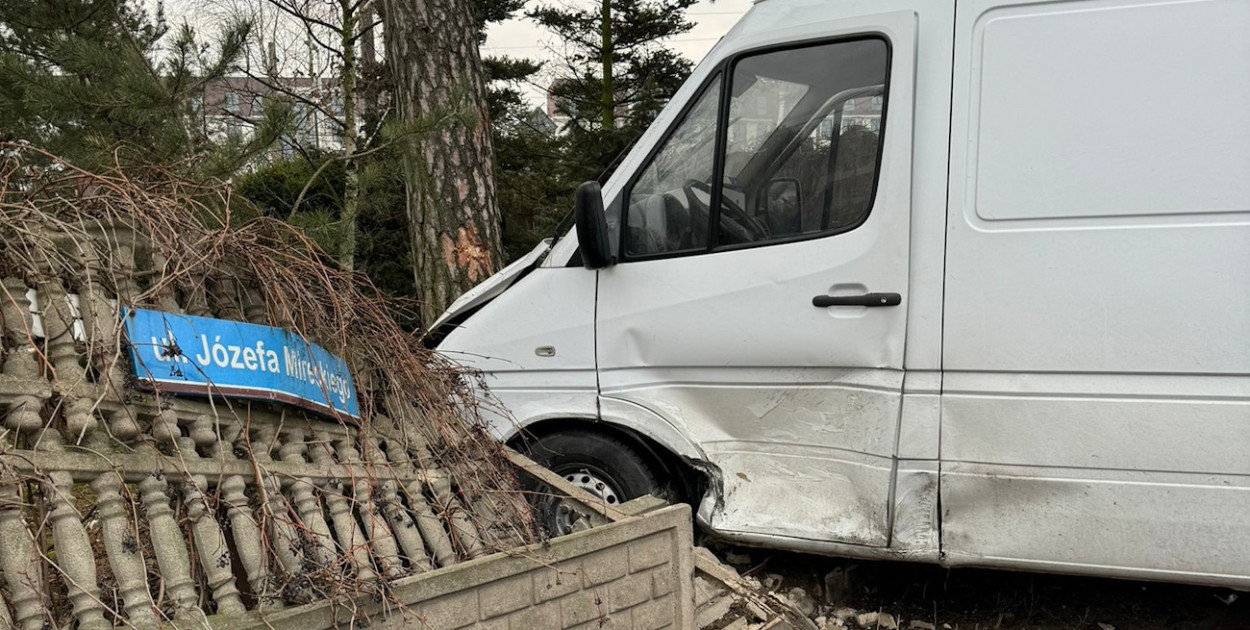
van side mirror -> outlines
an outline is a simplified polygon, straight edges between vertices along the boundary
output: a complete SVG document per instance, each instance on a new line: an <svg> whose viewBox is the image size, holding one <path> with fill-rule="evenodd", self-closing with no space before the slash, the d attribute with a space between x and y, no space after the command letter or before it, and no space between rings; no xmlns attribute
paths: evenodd
<svg viewBox="0 0 1250 630"><path fill-rule="evenodd" d="M598 182L588 181L578 187L575 194L575 213L576 231L582 260L585 267L589 269L597 269L607 267L613 263L611 255L606 217L603 205L601 188Z"/></svg>

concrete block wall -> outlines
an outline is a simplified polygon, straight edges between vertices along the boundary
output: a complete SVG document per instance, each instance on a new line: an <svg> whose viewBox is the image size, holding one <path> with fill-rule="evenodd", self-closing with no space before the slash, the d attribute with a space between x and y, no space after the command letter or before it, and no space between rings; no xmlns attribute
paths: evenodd
<svg viewBox="0 0 1250 630"><path fill-rule="evenodd" d="M403 605L399 608L384 602L320 603L258 617L255 626L299 630L320 630L324 628L368 628L380 630L565 630L686 630L694 628L693 559L690 507L680 504L634 518L590 529L540 544L474 560L394 582L392 594ZM241 628L253 625L238 619L219 627Z"/></svg>

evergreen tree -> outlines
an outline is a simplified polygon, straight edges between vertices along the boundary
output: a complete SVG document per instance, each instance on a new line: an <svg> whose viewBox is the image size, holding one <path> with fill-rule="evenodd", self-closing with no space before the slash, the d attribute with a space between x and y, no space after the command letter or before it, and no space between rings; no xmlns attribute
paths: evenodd
<svg viewBox="0 0 1250 630"><path fill-rule="evenodd" d="M196 122L193 101L207 83L225 75L240 54L249 28L245 22L225 26L212 46L199 40L191 28L185 25L171 34L160 7L149 13L139 0L6 0L0 3L0 139L28 141L84 165L120 159L123 163L170 163L192 156L200 157L212 147ZM212 163L229 171L246 147L233 146Z"/></svg>
<svg viewBox="0 0 1250 630"><path fill-rule="evenodd" d="M554 127L543 111L527 104L519 87L541 69L541 65L530 60L501 57L484 58L484 68L488 83L487 99L495 157L494 173L503 225L502 243L506 260L510 261L530 251L539 241L552 236L556 224L568 208L569 200L577 182L570 178L567 166L566 138L556 136Z"/></svg>
<svg viewBox="0 0 1250 630"><path fill-rule="evenodd" d="M602 0L598 6L590 8L543 6L527 12L530 17L566 41L565 63L551 89L564 113L570 117L568 129L570 150L579 157L575 175L583 179L596 179L610 171L617 157L651 122L661 107L681 85L691 70L691 63L661 44L664 39L687 32L693 27L683 13L697 0Z"/></svg>

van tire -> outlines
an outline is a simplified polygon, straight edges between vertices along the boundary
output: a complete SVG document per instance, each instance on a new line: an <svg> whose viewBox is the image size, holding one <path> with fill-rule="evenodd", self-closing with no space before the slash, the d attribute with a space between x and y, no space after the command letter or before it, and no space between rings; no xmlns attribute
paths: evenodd
<svg viewBox="0 0 1250 630"><path fill-rule="evenodd" d="M667 488L656 476L657 467L634 446L614 437L591 431L568 430L543 436L526 442L523 447L529 457L538 463L567 479L572 476L574 485L582 486L593 494L598 494L591 488L599 481L604 482L610 491L601 493L606 503L614 506L647 494L665 497L669 495ZM584 474L578 479L578 473Z"/></svg>

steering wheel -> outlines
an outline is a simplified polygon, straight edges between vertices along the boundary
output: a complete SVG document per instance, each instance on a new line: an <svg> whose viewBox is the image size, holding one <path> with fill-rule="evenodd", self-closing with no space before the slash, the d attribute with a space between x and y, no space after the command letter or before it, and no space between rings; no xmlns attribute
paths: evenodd
<svg viewBox="0 0 1250 630"><path fill-rule="evenodd" d="M730 235L738 242L753 242L767 239L770 235L767 226L751 215L735 202L722 194L721 203L721 231ZM695 179L688 179L683 185L683 189L691 205L692 211L695 207L703 212L705 216L710 216L710 208L711 190L708 183ZM703 192L710 201L705 202L697 195L695 191Z"/></svg>

